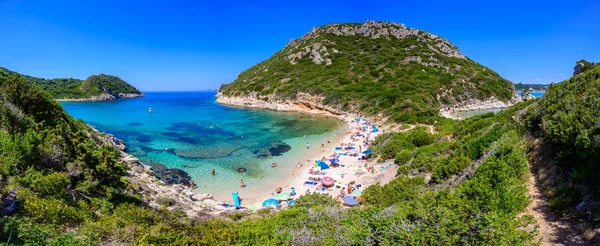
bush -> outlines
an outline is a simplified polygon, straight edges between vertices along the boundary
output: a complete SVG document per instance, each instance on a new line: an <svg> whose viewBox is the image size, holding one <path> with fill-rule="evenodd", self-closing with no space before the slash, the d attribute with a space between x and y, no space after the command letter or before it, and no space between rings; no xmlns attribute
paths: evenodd
<svg viewBox="0 0 600 246"><path fill-rule="evenodd" d="M326 194L317 193L313 193L308 195L303 195L298 198L294 204L295 207L302 207L309 208L319 206L339 206L339 205L330 195Z"/></svg>
<svg viewBox="0 0 600 246"><path fill-rule="evenodd" d="M395 159L395 163L400 165L405 164L412 159L412 152L408 150L404 149L402 150L396 154Z"/></svg>

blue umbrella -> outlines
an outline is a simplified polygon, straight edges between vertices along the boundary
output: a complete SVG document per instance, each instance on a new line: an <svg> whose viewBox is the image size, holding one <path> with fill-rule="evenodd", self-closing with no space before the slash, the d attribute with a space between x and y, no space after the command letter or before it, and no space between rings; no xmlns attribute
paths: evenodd
<svg viewBox="0 0 600 246"><path fill-rule="evenodd" d="M280 204L276 199L270 198L263 201L262 206L266 207L271 206L275 206Z"/></svg>
<svg viewBox="0 0 600 246"><path fill-rule="evenodd" d="M296 200L290 200L289 202L288 200L288 205L293 205L294 204Z"/></svg>
<svg viewBox="0 0 600 246"><path fill-rule="evenodd" d="M366 150L361 153L365 154L371 154L372 152L372 150Z"/></svg>
<svg viewBox="0 0 600 246"><path fill-rule="evenodd" d="M359 203L355 196L347 196L343 198L343 201L345 205L352 206L357 205Z"/></svg>

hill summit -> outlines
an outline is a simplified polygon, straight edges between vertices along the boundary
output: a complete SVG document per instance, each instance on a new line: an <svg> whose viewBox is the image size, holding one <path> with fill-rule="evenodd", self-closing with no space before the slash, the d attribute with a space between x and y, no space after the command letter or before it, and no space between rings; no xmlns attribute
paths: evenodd
<svg viewBox="0 0 600 246"><path fill-rule="evenodd" d="M337 24L330 24L314 28L299 39L293 39L281 50L268 59L242 72L232 83L220 87L217 101L226 104L242 104L248 106L259 103L289 103L327 110L336 113L366 113L372 115L377 114L399 121L424 121L438 114L440 108L492 101L510 104L510 100L514 98L514 88L511 83L490 69L485 67L463 55L458 48L449 41L437 35L413 28L408 28L401 23L368 21L363 23Z"/></svg>

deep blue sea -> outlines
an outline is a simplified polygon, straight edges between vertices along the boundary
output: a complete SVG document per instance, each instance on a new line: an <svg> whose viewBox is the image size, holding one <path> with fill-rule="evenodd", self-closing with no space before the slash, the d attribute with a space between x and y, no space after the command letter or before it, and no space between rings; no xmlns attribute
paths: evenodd
<svg viewBox="0 0 600 246"><path fill-rule="evenodd" d="M65 102L61 103L66 111L74 117L82 119L100 131L112 134L126 142L129 152L147 164L161 164L169 168L178 168L186 171L199 186L196 192L211 193L218 198L228 199L230 192L239 190L239 181L243 178L249 189L256 191L262 187L275 187L282 177L290 176L298 162L304 162L307 152L316 150L320 144L334 138L344 130L339 120L330 118L272 111L240 108L220 105L215 102L214 92L148 92L146 97L97 102ZM248 172L242 173L237 172L240 167L246 168ZM278 168L271 168L271 162L277 162ZM315 147L306 150L307 143ZM212 168L216 170L216 176L211 175Z"/></svg>

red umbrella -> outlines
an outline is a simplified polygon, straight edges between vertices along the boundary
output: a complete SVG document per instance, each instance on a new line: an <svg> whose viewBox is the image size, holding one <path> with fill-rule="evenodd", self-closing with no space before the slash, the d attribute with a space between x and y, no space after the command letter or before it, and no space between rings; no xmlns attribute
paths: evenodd
<svg viewBox="0 0 600 246"><path fill-rule="evenodd" d="M324 186L330 186L334 185L335 182L333 178L327 176L325 177L321 180L321 181Z"/></svg>

